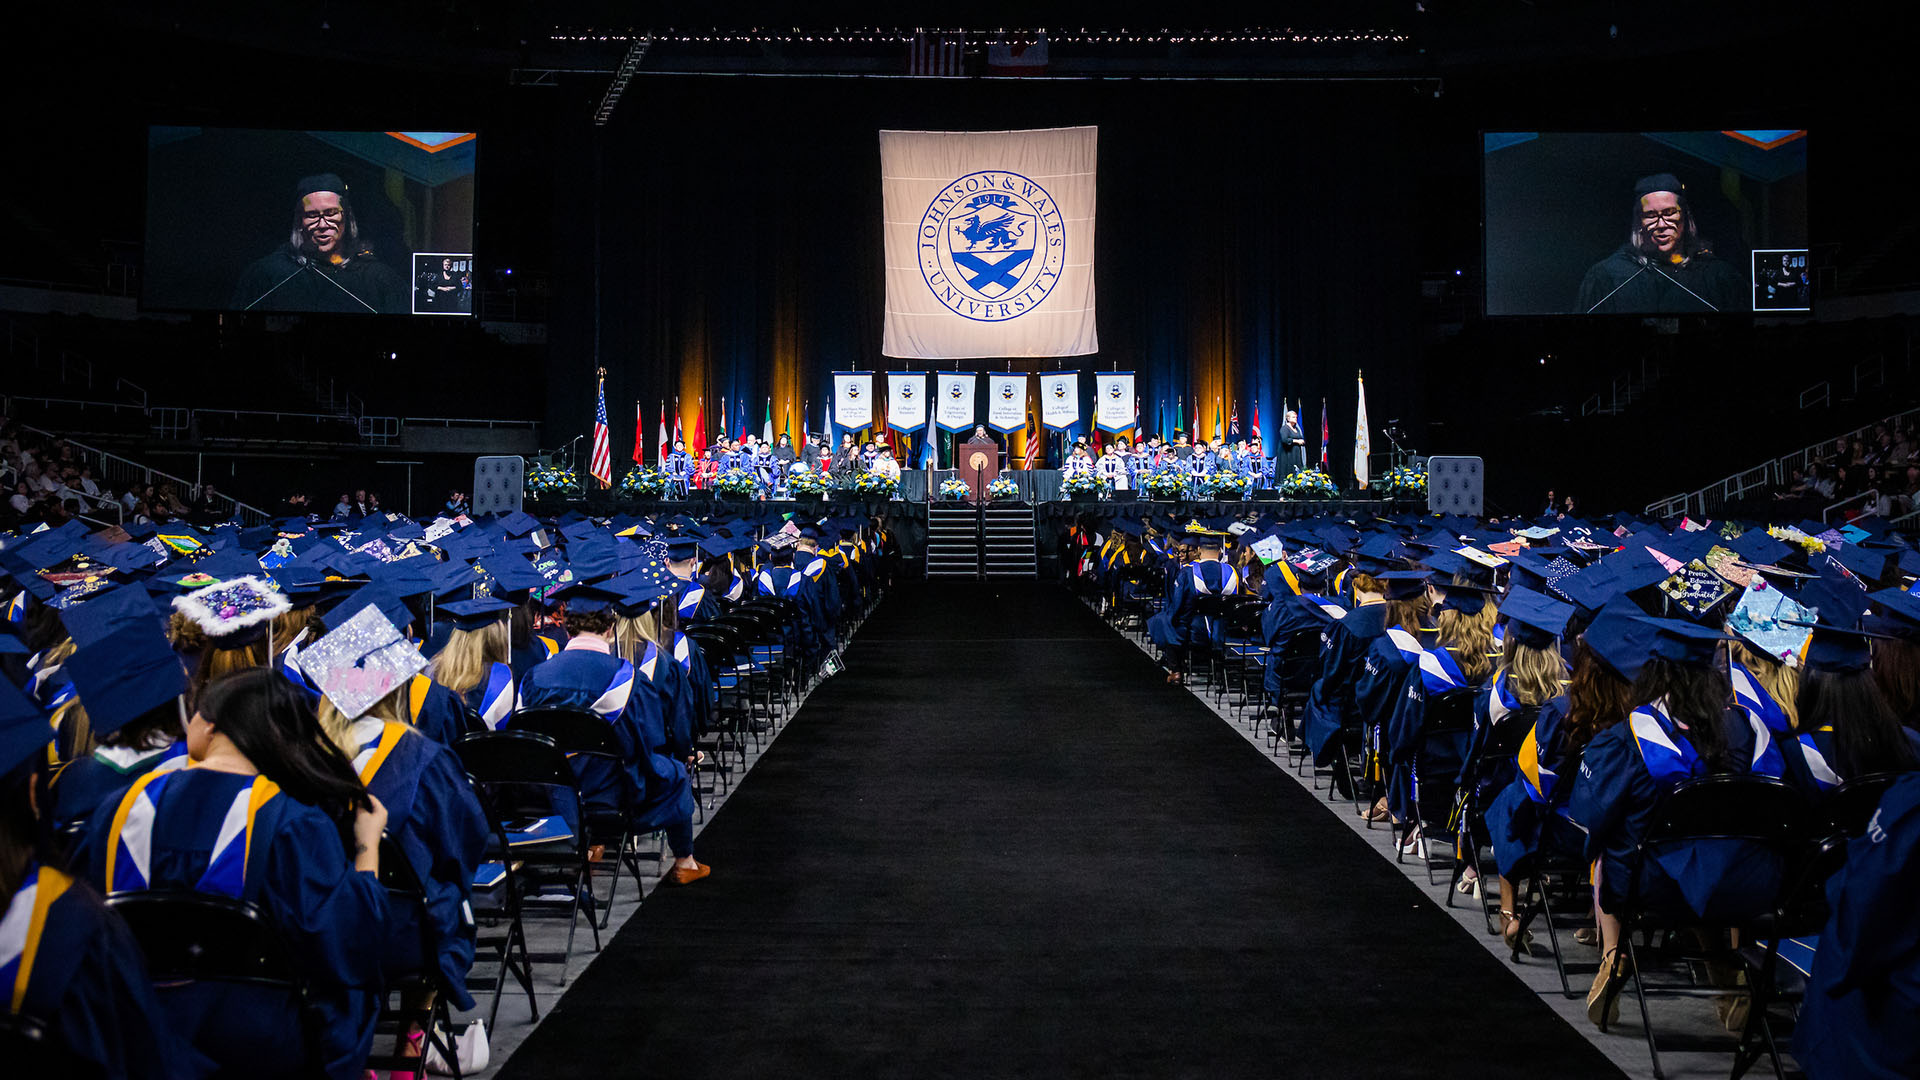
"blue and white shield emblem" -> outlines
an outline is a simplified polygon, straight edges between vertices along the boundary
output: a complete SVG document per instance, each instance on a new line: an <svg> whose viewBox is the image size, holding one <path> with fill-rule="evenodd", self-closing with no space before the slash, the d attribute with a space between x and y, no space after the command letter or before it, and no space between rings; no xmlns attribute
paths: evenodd
<svg viewBox="0 0 1920 1080"><path fill-rule="evenodd" d="M956 314L978 321L1006 321L1036 308L1058 282L1065 258L1065 222L1048 193L1033 181L1014 173L986 171L966 175L946 186L929 204L919 228L917 258L923 275L935 297Z"/></svg>

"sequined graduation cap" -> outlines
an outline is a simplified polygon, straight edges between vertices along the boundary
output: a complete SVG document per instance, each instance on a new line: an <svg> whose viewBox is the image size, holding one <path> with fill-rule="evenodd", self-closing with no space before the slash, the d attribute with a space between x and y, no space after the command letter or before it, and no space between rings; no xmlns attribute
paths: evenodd
<svg viewBox="0 0 1920 1080"><path fill-rule="evenodd" d="M426 661L377 606L369 604L307 648L300 651L296 663L346 718L355 720L384 697L403 686L426 667Z"/></svg>

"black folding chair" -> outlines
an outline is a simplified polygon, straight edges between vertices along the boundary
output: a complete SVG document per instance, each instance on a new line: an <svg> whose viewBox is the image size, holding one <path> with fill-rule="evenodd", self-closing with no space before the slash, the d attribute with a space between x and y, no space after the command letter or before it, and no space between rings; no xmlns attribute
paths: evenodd
<svg viewBox="0 0 1920 1080"><path fill-rule="evenodd" d="M504 835L504 857L517 865L521 918L565 919L569 925L566 946L560 954L528 954L529 962L559 962L564 982L581 909L585 907L596 952L600 946L597 902L590 886L591 823L569 758L553 737L531 730L512 729L462 736L453 748ZM514 836L535 820L557 818L565 822L571 809L573 820L565 835L523 842ZM569 899L564 912L552 911L542 903L541 892L546 887L565 888ZM528 907L529 898L540 906Z"/></svg>
<svg viewBox="0 0 1920 1080"><path fill-rule="evenodd" d="M427 1049L437 1050L454 1076L459 1077L457 1055L446 1034L451 1030L449 994L438 973L436 943L429 932L424 886L407 857L390 835L383 834L379 848L379 880L388 893L389 910L411 910L420 939L415 946L422 961L420 971L389 972L377 1024L376 1047L380 1038L391 1037L393 1050L383 1055L376 1050L367 1060L366 1069L385 1071L420 1071ZM420 1057L407 1055L401 1047L413 1026L424 1031L425 1041ZM417 1004L432 992L432 1003L424 1008Z"/></svg>
<svg viewBox="0 0 1920 1080"><path fill-rule="evenodd" d="M1481 691L1472 687L1462 687L1431 696L1426 701L1420 746L1415 749L1413 763L1415 782L1415 820L1409 828L1417 828L1425 844L1423 858L1431 884L1439 884L1435 870L1451 869L1454 863L1450 849L1435 859L1433 839L1446 835L1458 787L1458 776L1473 733L1475 701ZM1402 861L1404 845L1396 845L1396 861Z"/></svg>
<svg viewBox="0 0 1920 1080"><path fill-rule="evenodd" d="M532 958L527 946L519 869L501 820L483 791L476 791L489 826L489 838L472 887L472 906L479 931L476 936L476 958L490 954L498 965L494 976L467 975L469 991L492 989L488 1027L496 1027L501 997L509 977L519 984L527 999L531 1020L537 1022L541 1013L532 983ZM504 927L499 933L486 933L485 928Z"/></svg>
<svg viewBox="0 0 1920 1080"><path fill-rule="evenodd" d="M1825 795L1819 804L1820 813L1829 830L1851 837L1861 834L1878 808L1880 801L1886 790L1905 774L1885 772L1864 775L1847 780Z"/></svg>
<svg viewBox="0 0 1920 1080"><path fill-rule="evenodd" d="M124 920L141 949L159 1001L170 1011L196 994L198 984L213 983L242 988L250 999L270 997L283 1002L293 1023L284 1032L230 1032L239 1042L215 1047L195 1041L196 1049L217 1061L224 1071L241 1071L252 1062L236 1060L253 1046L280 1045L279 1039L297 1039L303 1060L313 1061L316 1033L308 1007L309 987L278 928L252 904L219 895L180 890L152 890L113 893L106 903ZM191 1031L184 1016L173 1016L174 1026L186 1039L203 1033Z"/></svg>
<svg viewBox="0 0 1920 1080"><path fill-rule="evenodd" d="M1747 929L1765 936L1746 941L1737 951L1747 968L1747 981L1751 994L1746 1021L1735 1049L1731 1080L1738 1080L1764 1053L1770 1060L1777 1080L1784 1080L1784 1072L1770 1010L1775 1003L1785 1003L1796 1011L1806 992L1806 976L1790 965L1781 967L1779 950L1784 940L1821 934L1829 914L1825 891L1826 881L1845 861L1846 840L1841 834L1827 835L1802 863L1777 907L1767 920Z"/></svg>
<svg viewBox="0 0 1920 1080"><path fill-rule="evenodd" d="M623 772L626 763L608 720L588 708L563 706L536 706L522 709L509 718L510 730L542 734L553 740L577 771L583 760L599 760L611 771ZM599 909L598 927L607 928L622 866L629 868L637 889L642 877L631 845L633 808L624 781L619 785L620 805L611 809L597 809L583 805L581 812L593 845L605 845L613 855L612 870L604 901L594 900ZM590 883L595 867L589 847L588 875Z"/></svg>
<svg viewBox="0 0 1920 1080"><path fill-rule="evenodd" d="M1708 927L1691 911L1656 908L1643 893L1649 862L1659 854L1684 845L1712 841L1737 841L1750 849L1747 859L1775 858L1783 868L1797 867L1811 845L1815 820L1801 793L1778 780L1746 774L1708 776L1685 781L1664 795L1655 806L1637 849L1621 914L1621 944L1611 963L1617 976L1624 958L1626 978L1632 982L1656 1078L1664 1077L1647 1001L1652 996L1708 998L1727 996L1730 988L1688 982L1650 983L1635 935L1670 935L1679 931L1719 932L1727 921L1757 929L1741 933L1741 941L1760 937L1769 916L1780 908L1788 877L1775 884L1774 893L1751 914L1732 910ZM1722 1047L1690 1039L1682 1049L1714 1050ZM1609 1000L1621 992L1616 979L1606 992ZM1738 958L1725 949L1727 962L1738 965ZM1683 956L1690 966L1695 957Z"/></svg>

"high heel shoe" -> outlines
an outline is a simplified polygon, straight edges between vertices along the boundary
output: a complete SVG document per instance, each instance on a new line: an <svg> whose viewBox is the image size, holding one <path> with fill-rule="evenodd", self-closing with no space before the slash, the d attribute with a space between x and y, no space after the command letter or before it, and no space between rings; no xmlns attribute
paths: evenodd
<svg viewBox="0 0 1920 1080"><path fill-rule="evenodd" d="M1520 929L1521 924L1517 913L1503 909L1499 913L1503 921L1501 932L1502 940L1510 949L1512 962L1517 963L1521 960L1523 953L1531 959L1533 952L1534 937L1530 930Z"/></svg>
<svg viewBox="0 0 1920 1080"><path fill-rule="evenodd" d="M1604 954L1587 998L1587 1010L1590 1021L1597 1025L1603 1032L1618 1021L1619 1007L1617 988L1617 964L1618 948Z"/></svg>

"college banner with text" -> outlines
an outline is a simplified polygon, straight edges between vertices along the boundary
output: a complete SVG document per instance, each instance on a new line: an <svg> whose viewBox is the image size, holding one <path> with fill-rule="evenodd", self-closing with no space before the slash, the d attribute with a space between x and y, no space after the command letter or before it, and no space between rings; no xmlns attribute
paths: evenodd
<svg viewBox="0 0 1920 1080"><path fill-rule="evenodd" d="M1046 427L1057 430L1071 428L1080 422L1080 405L1077 371L1057 372L1042 372L1039 377L1040 381L1041 420Z"/></svg>
<svg viewBox="0 0 1920 1080"><path fill-rule="evenodd" d="M886 416L889 428L899 431L916 431L925 426L927 411L927 377L924 373L888 372L889 401Z"/></svg>
<svg viewBox="0 0 1920 1080"><path fill-rule="evenodd" d="M991 429L1004 433L1023 429L1026 423L1025 407L1028 375L1024 373L988 375L989 391L986 422Z"/></svg>
<svg viewBox="0 0 1920 1080"><path fill-rule="evenodd" d="M858 372L848 373L835 372L833 376L834 390L833 422L843 428L860 429L870 426L873 421L873 382L871 373Z"/></svg>
<svg viewBox="0 0 1920 1080"><path fill-rule="evenodd" d="M1109 433L1117 433L1133 429L1137 424L1137 398L1135 394L1135 377L1133 372L1108 372L1096 374L1095 424L1100 430Z"/></svg>

